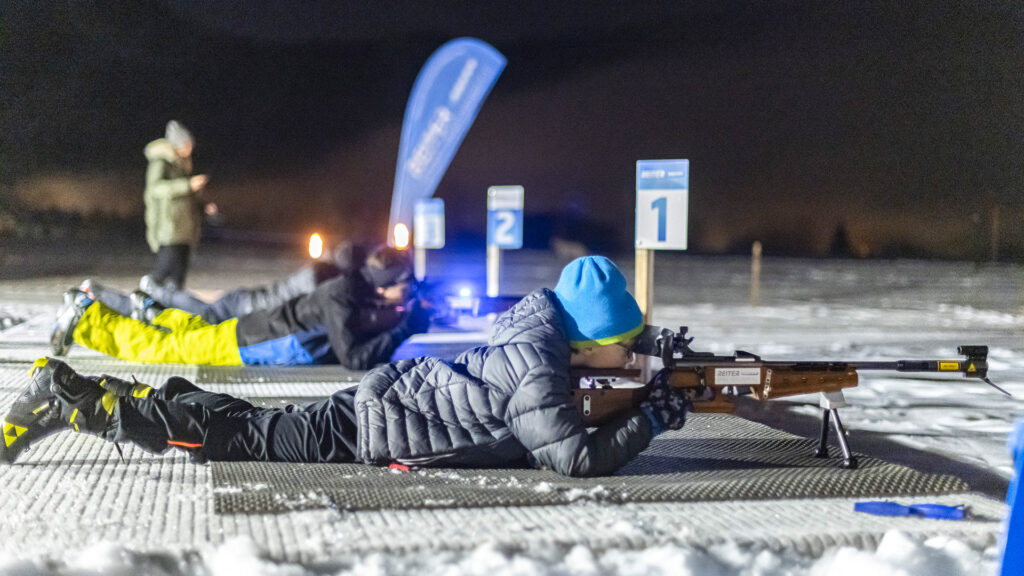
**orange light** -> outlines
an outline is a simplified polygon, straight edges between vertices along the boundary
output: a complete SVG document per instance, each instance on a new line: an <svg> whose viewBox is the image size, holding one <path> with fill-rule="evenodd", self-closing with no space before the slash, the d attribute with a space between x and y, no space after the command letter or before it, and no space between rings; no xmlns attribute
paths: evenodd
<svg viewBox="0 0 1024 576"><path fill-rule="evenodd" d="M410 235L408 227L403 223L399 223L395 225L394 234L394 239L395 247L401 250L403 250L407 248L409 244L409 237Z"/></svg>
<svg viewBox="0 0 1024 576"><path fill-rule="evenodd" d="M323 253L323 241L320 235L315 233L310 236L309 245L309 254L314 259L320 258Z"/></svg>

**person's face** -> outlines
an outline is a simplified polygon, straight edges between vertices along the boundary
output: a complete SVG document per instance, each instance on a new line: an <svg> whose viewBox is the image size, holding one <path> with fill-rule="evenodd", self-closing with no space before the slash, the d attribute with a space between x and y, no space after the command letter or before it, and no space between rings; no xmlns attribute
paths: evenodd
<svg viewBox="0 0 1024 576"><path fill-rule="evenodd" d="M387 304L403 304L408 298L410 284L405 282L385 287L377 287L376 291L379 297Z"/></svg>
<svg viewBox="0 0 1024 576"><path fill-rule="evenodd" d="M632 350L633 341L619 343L582 349L573 351L571 357L571 366L576 367L603 368L623 368L635 361L635 355Z"/></svg>
<svg viewBox="0 0 1024 576"><path fill-rule="evenodd" d="M193 143L189 142L181 147L174 148L179 157L184 158L188 158L192 154L193 148Z"/></svg>

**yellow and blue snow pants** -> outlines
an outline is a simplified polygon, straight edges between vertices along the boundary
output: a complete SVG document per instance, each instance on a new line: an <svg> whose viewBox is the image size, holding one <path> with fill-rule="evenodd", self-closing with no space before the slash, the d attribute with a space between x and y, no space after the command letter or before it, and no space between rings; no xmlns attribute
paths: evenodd
<svg viewBox="0 0 1024 576"><path fill-rule="evenodd" d="M73 336L76 343L104 354L128 361L148 363L174 363L230 366L243 364L240 354L236 332L237 318L230 319L218 324L211 325L198 316L184 311L170 308L166 309L155 318L152 326L124 316L98 301L87 307L75 329Z"/></svg>

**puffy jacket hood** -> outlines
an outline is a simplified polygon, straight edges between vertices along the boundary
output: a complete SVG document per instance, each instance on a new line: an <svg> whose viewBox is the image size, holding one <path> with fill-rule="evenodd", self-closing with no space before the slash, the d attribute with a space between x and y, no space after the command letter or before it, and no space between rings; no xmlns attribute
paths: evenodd
<svg viewBox="0 0 1024 576"><path fill-rule="evenodd" d="M151 161L158 160L162 160L173 163L181 160L174 148L168 140L161 138L151 142L144 148L144 154L147 160Z"/></svg>

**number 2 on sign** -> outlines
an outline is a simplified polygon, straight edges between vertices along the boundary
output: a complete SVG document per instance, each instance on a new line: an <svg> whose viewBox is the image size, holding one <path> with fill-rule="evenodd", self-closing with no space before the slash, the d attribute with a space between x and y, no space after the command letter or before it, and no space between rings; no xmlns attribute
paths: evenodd
<svg viewBox="0 0 1024 576"><path fill-rule="evenodd" d="M667 218L667 197L660 197L651 203L651 208L658 211L658 232L657 234L658 242L665 242L666 238Z"/></svg>
<svg viewBox="0 0 1024 576"><path fill-rule="evenodd" d="M511 233L516 221L515 215L511 212L507 211L497 211L495 214L496 222L494 231L495 237L495 243L499 245L506 245L515 243L515 239Z"/></svg>

